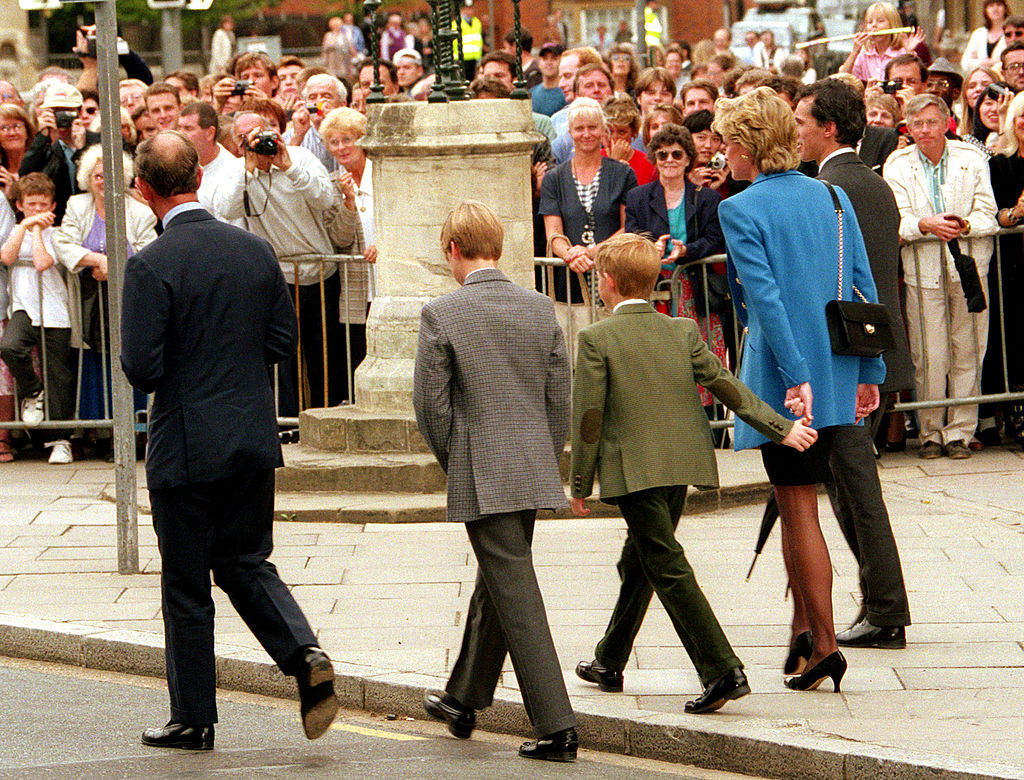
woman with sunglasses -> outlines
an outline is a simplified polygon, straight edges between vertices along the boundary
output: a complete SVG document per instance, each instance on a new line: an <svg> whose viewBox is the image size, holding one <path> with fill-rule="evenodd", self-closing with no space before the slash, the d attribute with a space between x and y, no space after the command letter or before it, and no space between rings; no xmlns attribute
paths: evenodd
<svg viewBox="0 0 1024 780"><path fill-rule="evenodd" d="M689 130L675 124L667 124L652 137L648 146L648 158L657 166L658 178L633 190L627 195L625 231L649 235L655 241L663 258L663 278L670 278L675 265L687 263L724 251L724 240L717 214L720 195L710 188L696 186L686 177L696 157L695 145ZM687 273L681 276L682 287L678 310L670 314L697 320L703 338L723 364L728 365L728 361L721 317L713 311L709 316L698 316L705 308L705 302ZM714 402L709 392L700 387L701 401L707 407Z"/></svg>

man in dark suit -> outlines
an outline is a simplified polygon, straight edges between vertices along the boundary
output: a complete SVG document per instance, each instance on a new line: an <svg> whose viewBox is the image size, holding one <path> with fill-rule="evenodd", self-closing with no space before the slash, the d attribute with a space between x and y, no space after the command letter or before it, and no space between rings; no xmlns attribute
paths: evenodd
<svg viewBox="0 0 1024 780"><path fill-rule="evenodd" d="M199 205L196 195L201 177L197 150L182 132L164 131L139 146L136 162L137 187L166 227L161 237L130 259L126 269L122 319L122 366L133 386L155 396L150 418L147 477L162 564L161 582L171 720L165 727L145 730L141 739L146 745L199 750L212 749L217 716L215 695L214 614L209 572L283 673L297 677L304 730L311 740L327 731L338 709L331 662L321 649L303 613L268 559L272 549L274 468L282 463L267 367L295 353L297 339L296 317L276 257L266 241L215 219Z"/></svg>
<svg viewBox="0 0 1024 780"><path fill-rule="evenodd" d="M896 150L899 140L899 134L895 129L866 125L857 151L862 161L873 171L881 175L882 168L891 153Z"/></svg>
<svg viewBox="0 0 1024 780"><path fill-rule="evenodd" d="M842 188L849 196L863 236L880 302L888 307L898 346L885 355L887 377L880 390L892 392L913 387L913 373L901 312L897 282L899 262L899 212L890 187L859 158L854 149L865 128L865 106L853 88L833 79L824 79L802 89L795 113L802 157L818 162L819 178ZM836 635L838 644L845 646L905 648L905 627L911 621L899 555L879 482L870 432L868 426L843 426L838 429L830 461L834 482L828 485L829 494L842 531L858 563L863 603L861 613L850 628Z"/></svg>
<svg viewBox="0 0 1024 780"><path fill-rule="evenodd" d="M503 242L503 227L495 214L482 203L470 201L460 204L449 216L441 231L441 247L461 288L427 304L422 311L415 370L413 398L418 427L448 476L448 520L464 523L479 565L475 588L470 601L462 646L444 693L428 693L423 705L430 716L446 721L453 736L468 739L475 725L475 711L490 706L506 654L510 653L526 710L539 739L521 745L520 756L557 761L575 761L578 743L572 712L533 566L531 547L536 510L567 505L558 466L570 426L570 379L566 344L549 298L517 286L497 269Z"/></svg>

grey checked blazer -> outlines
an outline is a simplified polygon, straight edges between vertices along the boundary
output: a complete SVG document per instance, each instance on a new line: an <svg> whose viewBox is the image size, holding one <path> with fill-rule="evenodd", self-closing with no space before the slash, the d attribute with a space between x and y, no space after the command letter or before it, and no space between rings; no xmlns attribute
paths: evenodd
<svg viewBox="0 0 1024 780"><path fill-rule="evenodd" d="M566 345L549 298L515 285L497 269L486 268L470 274L463 287L427 304L422 311L415 369L413 398L418 427L448 476L448 520L465 523L487 515L532 509L563 508L567 503L557 464L570 428L570 375Z"/></svg>

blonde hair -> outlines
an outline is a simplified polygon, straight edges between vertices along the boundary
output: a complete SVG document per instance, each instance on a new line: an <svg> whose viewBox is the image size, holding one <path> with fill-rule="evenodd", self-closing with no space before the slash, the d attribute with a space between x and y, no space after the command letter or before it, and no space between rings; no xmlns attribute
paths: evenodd
<svg viewBox="0 0 1024 780"><path fill-rule="evenodd" d="M571 129L574 123L578 119L591 120L596 121L603 127L607 124L600 104L595 99L584 97L579 97L574 100L567 113L567 128Z"/></svg>
<svg viewBox="0 0 1024 780"><path fill-rule="evenodd" d="M828 78L834 79L846 84L857 90L858 94L863 97L865 90L865 84L857 77L850 73L837 72L839 73L830 74Z"/></svg>
<svg viewBox="0 0 1024 780"><path fill-rule="evenodd" d="M367 119L365 115L351 108L342 107L334 109L325 116L321 124L319 131L322 138L326 139L329 134L349 132L360 137L366 134Z"/></svg>
<svg viewBox="0 0 1024 780"><path fill-rule="evenodd" d="M898 10L894 5L886 2L875 2L866 9L862 20L866 22L868 16L875 12L879 13L885 17L889 28L898 28L903 26ZM902 35L894 34L886 36L887 42L884 50L894 47L902 39Z"/></svg>
<svg viewBox="0 0 1024 780"><path fill-rule="evenodd" d="M447 258L453 241L465 259L478 259L499 260L502 254L504 231L502 224L495 212L482 202L471 200L460 203L448 216L441 229L440 242L442 251Z"/></svg>
<svg viewBox="0 0 1024 780"><path fill-rule="evenodd" d="M712 129L725 139L736 143L751 153L752 161L760 172L768 174L795 169L799 163L797 148L797 126L791 107L769 87L759 87L745 95L732 99L722 98L717 101Z"/></svg>
<svg viewBox="0 0 1024 780"><path fill-rule="evenodd" d="M1020 143L1014 130L1017 118L1024 115L1024 91L1016 95L1010 103L1007 110L1006 127L1000 138L998 152L1003 155L1011 157L1019 152Z"/></svg>
<svg viewBox="0 0 1024 780"><path fill-rule="evenodd" d="M615 282L619 293L628 298L649 298L652 292L661 270L661 261L654 243L645 237L634 233L621 233L608 239L600 245L595 257L595 264L598 272L609 275Z"/></svg>
<svg viewBox="0 0 1024 780"><path fill-rule="evenodd" d="M93 144L83 152L77 164L76 181L81 192L91 192L90 180L96 165L102 161L102 149L100 144ZM122 153L125 187L129 189L134 178L134 164L131 157L126 153Z"/></svg>

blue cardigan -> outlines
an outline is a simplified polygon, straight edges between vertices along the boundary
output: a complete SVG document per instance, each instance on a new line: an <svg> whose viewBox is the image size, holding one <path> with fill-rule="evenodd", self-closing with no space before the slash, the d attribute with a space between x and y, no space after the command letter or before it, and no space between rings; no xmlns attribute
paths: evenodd
<svg viewBox="0 0 1024 780"><path fill-rule="evenodd" d="M727 244L729 279L738 316L750 330L745 340L739 378L779 413L792 418L783 405L787 388L810 381L813 396L814 428L854 423L857 383L881 384L885 377L884 361L832 354L825 318L825 303L836 298L838 267L838 220L825 184L795 171L758 176L748 189L721 202L719 216ZM850 200L840 188L836 189L844 210L844 269L843 300L851 300L853 283L873 303L878 299L863 241ZM756 447L769 439L737 420L734 445L737 450Z"/></svg>

